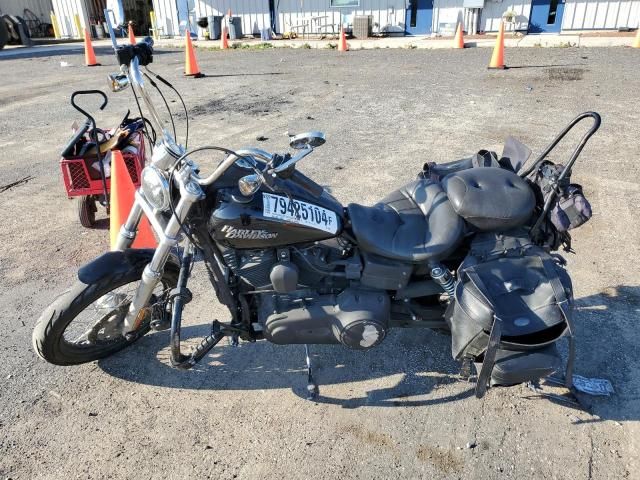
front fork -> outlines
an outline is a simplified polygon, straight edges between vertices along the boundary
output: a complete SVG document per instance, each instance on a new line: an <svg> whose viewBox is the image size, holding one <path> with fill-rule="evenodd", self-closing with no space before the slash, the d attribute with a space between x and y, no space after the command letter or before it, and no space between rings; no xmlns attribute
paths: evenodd
<svg viewBox="0 0 640 480"><path fill-rule="evenodd" d="M139 284L130 305L122 326L123 336L129 336L138 328L146 313L146 309L156 286L162 277L165 265L172 248L178 244L180 237L180 224L184 222L193 204L204 198L204 193L199 185L191 179L191 168L186 168L176 173L175 177L180 189L180 199L175 209L176 215L172 215L167 223L150 204L140 190L136 192L134 204L125 223L121 227L116 244L115 249L120 251L130 248L136 236L138 226L143 214L147 216L159 240L158 244L151 262L145 267Z"/></svg>

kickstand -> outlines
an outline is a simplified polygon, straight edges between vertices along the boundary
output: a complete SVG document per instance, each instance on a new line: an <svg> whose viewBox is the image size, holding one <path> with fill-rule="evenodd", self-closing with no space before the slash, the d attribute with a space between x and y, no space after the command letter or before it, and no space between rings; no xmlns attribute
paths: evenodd
<svg viewBox="0 0 640 480"><path fill-rule="evenodd" d="M311 359L309 353L309 349L307 344L305 344L305 351L307 370L308 381L307 386L307 400L313 400L319 393L319 389L317 384L313 376L312 371Z"/></svg>

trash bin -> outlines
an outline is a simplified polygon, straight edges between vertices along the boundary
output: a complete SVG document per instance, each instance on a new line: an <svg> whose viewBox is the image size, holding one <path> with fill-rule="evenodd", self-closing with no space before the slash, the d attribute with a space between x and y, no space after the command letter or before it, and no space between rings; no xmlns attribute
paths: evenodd
<svg viewBox="0 0 640 480"><path fill-rule="evenodd" d="M210 40L216 40L220 39L221 35L221 26L222 16L208 16L208 26L209 36Z"/></svg>
<svg viewBox="0 0 640 480"><path fill-rule="evenodd" d="M101 39L105 38L105 32L103 26L100 24L98 23L94 25L96 36L97 39Z"/></svg>
<svg viewBox="0 0 640 480"><path fill-rule="evenodd" d="M242 39L243 37L241 17L231 17L229 28L229 39L233 40Z"/></svg>

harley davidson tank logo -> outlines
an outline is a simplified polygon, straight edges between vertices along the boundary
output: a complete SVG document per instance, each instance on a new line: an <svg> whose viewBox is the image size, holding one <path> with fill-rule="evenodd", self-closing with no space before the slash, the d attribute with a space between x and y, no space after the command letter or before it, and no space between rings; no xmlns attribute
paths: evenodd
<svg viewBox="0 0 640 480"><path fill-rule="evenodd" d="M272 239L277 237L278 233L271 232L264 230L240 229L233 227L229 225L226 225L220 230L225 233L225 238L230 239L248 239L246 240Z"/></svg>

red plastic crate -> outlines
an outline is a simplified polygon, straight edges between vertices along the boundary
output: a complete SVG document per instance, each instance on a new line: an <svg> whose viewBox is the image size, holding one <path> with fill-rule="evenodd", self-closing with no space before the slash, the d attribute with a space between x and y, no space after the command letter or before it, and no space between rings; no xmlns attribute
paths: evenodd
<svg viewBox="0 0 640 480"><path fill-rule="evenodd" d="M102 195L104 191L101 177L93 180L89 174L86 158L75 158L71 159L61 158L60 163L65 189L69 198L77 196L98 195ZM144 167L145 159L145 151L144 140L142 133L138 132L133 135L138 135L139 148L136 154L128 152L122 152L125 164L135 187L138 188L140 184L141 171ZM107 190L110 193L110 178L106 178Z"/></svg>

